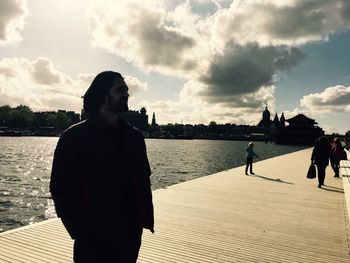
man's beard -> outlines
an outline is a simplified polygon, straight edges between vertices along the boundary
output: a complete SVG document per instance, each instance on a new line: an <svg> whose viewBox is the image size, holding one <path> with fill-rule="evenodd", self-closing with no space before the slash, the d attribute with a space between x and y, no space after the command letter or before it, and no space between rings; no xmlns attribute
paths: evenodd
<svg viewBox="0 0 350 263"><path fill-rule="evenodd" d="M128 106L128 102L126 98L126 100L122 100L119 102L117 102L114 100L109 96L108 97L108 110L115 114L119 114L125 112L127 112L129 110Z"/></svg>

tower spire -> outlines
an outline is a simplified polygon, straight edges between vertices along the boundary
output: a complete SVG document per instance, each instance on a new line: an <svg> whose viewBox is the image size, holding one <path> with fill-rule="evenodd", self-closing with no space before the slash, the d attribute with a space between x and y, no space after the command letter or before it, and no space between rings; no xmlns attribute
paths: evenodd
<svg viewBox="0 0 350 263"><path fill-rule="evenodd" d="M151 124L152 126L156 126L157 125L156 121L155 112L153 112L152 119L152 123Z"/></svg>

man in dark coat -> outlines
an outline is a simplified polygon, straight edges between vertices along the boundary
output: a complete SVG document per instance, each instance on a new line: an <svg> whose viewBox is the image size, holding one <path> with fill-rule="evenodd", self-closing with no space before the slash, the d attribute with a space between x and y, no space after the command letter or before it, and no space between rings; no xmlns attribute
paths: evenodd
<svg viewBox="0 0 350 263"><path fill-rule="evenodd" d="M330 145L326 137L322 136L317 140L312 152L311 161L317 166L318 178L318 187L321 188L323 184L324 186L325 174L325 170L329 163L330 153Z"/></svg>
<svg viewBox="0 0 350 263"><path fill-rule="evenodd" d="M55 152L50 185L50 189L55 205L56 211L74 242L74 262L92 262L96 263L119 262L136 262L141 244L142 229L146 228L154 232L154 223L152 197L150 182L150 168L147 157L144 139L141 132L122 119L121 113L128 111L128 88L123 78L119 73L108 71L97 75L84 96L84 110L87 114L87 120L79 123L67 129L62 135L58 142Z"/></svg>

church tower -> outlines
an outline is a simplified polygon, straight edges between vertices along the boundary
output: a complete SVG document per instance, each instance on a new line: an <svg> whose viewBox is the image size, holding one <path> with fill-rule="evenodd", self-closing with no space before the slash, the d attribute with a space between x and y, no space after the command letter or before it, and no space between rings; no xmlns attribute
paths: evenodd
<svg viewBox="0 0 350 263"><path fill-rule="evenodd" d="M276 127L278 127L278 126L280 123L280 121L279 121L277 113L276 112L274 119L274 121L273 122Z"/></svg>
<svg viewBox="0 0 350 263"><path fill-rule="evenodd" d="M153 111L152 121L151 126L154 126L152 127L157 126L155 114Z"/></svg>
<svg viewBox="0 0 350 263"><path fill-rule="evenodd" d="M283 112L282 112L280 120L280 125L283 127L285 127L285 118Z"/></svg>
<svg viewBox="0 0 350 263"><path fill-rule="evenodd" d="M270 121L270 113L268 109L267 104L265 108L265 109L262 115L263 119L263 123L265 124L268 124ZM266 126L268 125L264 125Z"/></svg>

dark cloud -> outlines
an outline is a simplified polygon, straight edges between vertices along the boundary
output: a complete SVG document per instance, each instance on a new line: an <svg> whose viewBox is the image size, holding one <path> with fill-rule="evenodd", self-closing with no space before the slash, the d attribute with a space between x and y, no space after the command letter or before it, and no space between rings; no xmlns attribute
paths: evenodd
<svg viewBox="0 0 350 263"><path fill-rule="evenodd" d="M339 9L341 10L341 16L345 21L349 21L350 19L350 1L346 0L342 1L339 5Z"/></svg>
<svg viewBox="0 0 350 263"><path fill-rule="evenodd" d="M7 40L7 27L12 21L20 16L24 15L24 11L20 1L10 0L1 0L0 3L0 40Z"/></svg>
<svg viewBox="0 0 350 263"><path fill-rule="evenodd" d="M245 113L240 112L224 111L226 112L218 113L213 113L212 115L221 119L222 118L229 118L233 119L237 118L242 117L242 115L246 114L246 111L243 112ZM255 112L253 113L255 113L259 112L257 111Z"/></svg>
<svg viewBox="0 0 350 263"><path fill-rule="evenodd" d="M219 103L223 106L226 107L245 108L259 108L266 103L267 99L262 98L251 95L229 95L227 96L221 96L205 97L212 103Z"/></svg>
<svg viewBox="0 0 350 263"><path fill-rule="evenodd" d="M294 48L288 49L285 47L278 47L270 46L262 47L255 43L250 43L244 46L238 45L230 41L224 50L223 54L215 56L206 75L202 75L200 79L208 87L201 95L205 97L211 102L226 102L235 101L236 96L249 94L258 91L261 87L270 85L274 83L274 75L280 71L288 69L296 65L304 56L301 50ZM254 106L254 102L241 100L243 98L237 98L242 104Z"/></svg>
<svg viewBox="0 0 350 263"><path fill-rule="evenodd" d="M232 5L229 14L225 14L221 17L223 21L227 21L227 27L224 22L219 24L227 31L227 35L232 34L237 42L244 43L254 41L266 44L283 44L290 45L303 44L312 41L326 39L334 32L343 32L350 28L350 0L331 0L283 1L242 1Z"/></svg>
<svg viewBox="0 0 350 263"><path fill-rule="evenodd" d="M140 43L139 47L140 49L138 53L143 55L143 64L149 66L163 66L187 69L192 69L195 65L194 61L188 60L184 57L184 52L195 45L195 41L191 38L171 29L159 24L159 18L156 14L146 13L141 17L139 18L138 22L131 27L131 32L136 35L138 40Z"/></svg>
<svg viewBox="0 0 350 263"><path fill-rule="evenodd" d="M207 74L202 76L201 80L209 86L208 95L223 96L229 95L244 94L256 91L260 86L272 84L271 82L273 71L272 66L275 50L273 47L259 49L258 45L254 44L250 44L245 47L234 44L232 42L227 45L222 55L214 57Z"/></svg>
<svg viewBox="0 0 350 263"><path fill-rule="evenodd" d="M328 102L328 105L332 105L341 106L350 105L350 92L346 93L348 94L343 94L343 95Z"/></svg>
<svg viewBox="0 0 350 263"><path fill-rule="evenodd" d="M317 98L313 98L311 101L314 106L343 106L350 105L350 88L348 92L349 93L342 94L338 94L340 95L336 97L332 97L328 98L325 96Z"/></svg>
<svg viewBox="0 0 350 263"><path fill-rule="evenodd" d="M312 33L318 33L322 32L324 26L322 22L326 19L326 14L319 7L323 5L320 0L317 0L318 4L314 1L308 1L300 2L301 4L296 6L290 7L287 6L282 8L270 5L269 8L271 8L270 12L274 15L274 19L266 23L267 32L272 36L285 39L292 39L303 36L308 36Z"/></svg>
<svg viewBox="0 0 350 263"><path fill-rule="evenodd" d="M340 31L348 29L350 25L349 21L350 17L350 4L349 0L337 0L333 1L325 0L312 0L308 1L300 1L294 6L277 7L271 5L267 8L271 8L270 12L274 15L274 19L269 21L266 25L267 31L271 36L286 39L293 39L301 37L310 37L318 35L324 37L328 34L336 31Z"/></svg>
<svg viewBox="0 0 350 263"><path fill-rule="evenodd" d="M298 48L297 48L294 47L287 50L284 50L280 51L279 57L275 60L274 65L275 63L275 69L280 70L280 71L289 69L292 67L296 66L299 62L305 58L305 53Z"/></svg>

